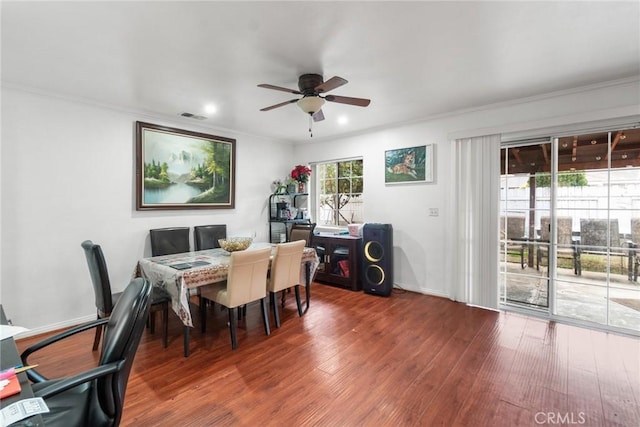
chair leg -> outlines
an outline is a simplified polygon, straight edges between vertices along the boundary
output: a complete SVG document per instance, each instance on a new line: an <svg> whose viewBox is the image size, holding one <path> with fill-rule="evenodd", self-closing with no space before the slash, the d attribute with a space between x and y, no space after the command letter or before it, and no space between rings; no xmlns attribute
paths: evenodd
<svg viewBox="0 0 640 427"><path fill-rule="evenodd" d="M299 285L295 285L295 294L297 306L299 317L303 317L301 316L303 315L301 302L300 295L300 287Z"/></svg>
<svg viewBox="0 0 640 427"><path fill-rule="evenodd" d="M305 263L305 295L306 305L304 310L303 313L307 311L308 311L310 305L310 301L311 279L311 264L312 263L309 262Z"/></svg>
<svg viewBox="0 0 640 427"><path fill-rule="evenodd" d="M233 350L237 349L237 341L236 332L237 324L236 315L235 311L239 308L230 308L228 309L229 315L230 333L232 345Z"/></svg>
<svg viewBox="0 0 640 427"><path fill-rule="evenodd" d="M200 307L201 327L201 332L204 333L206 332L206 316L207 312L206 307L206 302L205 304L206 299L200 297Z"/></svg>
<svg viewBox="0 0 640 427"><path fill-rule="evenodd" d="M189 357L190 353L190 327L188 326L183 326L183 341L184 353L184 357Z"/></svg>
<svg viewBox="0 0 640 427"><path fill-rule="evenodd" d="M274 316L276 328L280 328L280 321L278 305L276 301L277 299L277 292L270 292L270 294L271 304Z"/></svg>
<svg viewBox="0 0 640 427"><path fill-rule="evenodd" d="M163 317L162 323L163 321L163 348L167 348L168 344L168 323L169 311L168 309L169 305L168 301L167 302L163 303L162 318Z"/></svg>
<svg viewBox="0 0 640 427"><path fill-rule="evenodd" d="M261 299L261 308L265 330L266 335L270 335L270 330L267 305L267 299L265 295L265 297Z"/></svg>
<svg viewBox="0 0 640 427"><path fill-rule="evenodd" d="M245 305L237 307L237 317L238 321L242 320L243 316L246 317L247 306Z"/></svg>
<svg viewBox="0 0 640 427"><path fill-rule="evenodd" d="M92 350L95 351L97 350L99 345L102 333L103 325L101 325L96 327L95 335Z"/></svg>
<svg viewBox="0 0 640 427"><path fill-rule="evenodd" d="M148 322L151 335L155 333L155 314L154 312L151 312L149 313Z"/></svg>

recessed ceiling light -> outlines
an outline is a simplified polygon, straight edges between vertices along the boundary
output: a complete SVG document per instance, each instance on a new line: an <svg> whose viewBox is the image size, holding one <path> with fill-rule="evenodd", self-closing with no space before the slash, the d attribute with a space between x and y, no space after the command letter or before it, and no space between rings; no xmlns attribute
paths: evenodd
<svg viewBox="0 0 640 427"><path fill-rule="evenodd" d="M337 122L342 125L344 125L348 123L348 117L344 115L338 117Z"/></svg>
<svg viewBox="0 0 640 427"><path fill-rule="evenodd" d="M218 110L216 105L212 104L208 104L206 105L205 106L205 112L209 114L215 114L217 111Z"/></svg>

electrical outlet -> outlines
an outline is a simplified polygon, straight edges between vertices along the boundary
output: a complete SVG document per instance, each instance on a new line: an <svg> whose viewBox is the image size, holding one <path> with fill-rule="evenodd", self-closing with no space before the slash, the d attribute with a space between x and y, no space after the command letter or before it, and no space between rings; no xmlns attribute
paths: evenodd
<svg viewBox="0 0 640 427"><path fill-rule="evenodd" d="M439 216L439 209L437 208L429 208L429 216L435 217Z"/></svg>

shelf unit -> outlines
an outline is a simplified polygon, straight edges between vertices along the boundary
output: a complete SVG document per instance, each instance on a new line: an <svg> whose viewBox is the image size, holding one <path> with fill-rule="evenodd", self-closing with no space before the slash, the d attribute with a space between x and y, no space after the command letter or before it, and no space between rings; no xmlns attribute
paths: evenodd
<svg viewBox="0 0 640 427"><path fill-rule="evenodd" d="M282 217L278 209L278 203L286 203L290 206L298 209L298 214L300 214L299 210L306 201L307 193L288 193L284 194L271 194L269 198L269 238L271 243L281 243L283 236L285 241L289 241L289 231L293 223L310 223L309 219L298 218L290 219Z"/></svg>
<svg viewBox="0 0 640 427"><path fill-rule="evenodd" d="M362 284L359 269L361 254L362 238L348 235L337 235L320 233L313 236L313 241L312 245L316 248L320 261L315 280L345 287L354 291L362 290Z"/></svg>

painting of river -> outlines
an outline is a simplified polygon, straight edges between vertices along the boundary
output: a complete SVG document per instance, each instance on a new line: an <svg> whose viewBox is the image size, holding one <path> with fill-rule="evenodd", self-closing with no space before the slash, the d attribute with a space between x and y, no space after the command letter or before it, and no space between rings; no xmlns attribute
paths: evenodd
<svg viewBox="0 0 640 427"><path fill-rule="evenodd" d="M137 206L138 210L155 209L232 208L234 203L235 140L216 136L153 125L147 123L137 122L137 185L138 195Z"/></svg>

